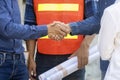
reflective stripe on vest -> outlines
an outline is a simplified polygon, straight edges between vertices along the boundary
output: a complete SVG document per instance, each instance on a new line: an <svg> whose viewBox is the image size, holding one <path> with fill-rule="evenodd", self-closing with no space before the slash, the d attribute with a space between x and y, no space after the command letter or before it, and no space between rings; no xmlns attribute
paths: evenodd
<svg viewBox="0 0 120 80"><path fill-rule="evenodd" d="M48 24L53 22L54 21L61 21L67 23L77 21L79 21L83 19L84 0L77 0L73 1L65 0L51 0L53 1L47 0L34 0L34 8L36 16L36 20L38 25L44 24ZM41 53L55 55L61 55L68 54L72 53L80 47L80 44L83 38L83 36L72 36L68 34L67 37L66 37L61 41L55 41L48 38L48 36L44 36L44 37L38 39L38 51Z"/></svg>
<svg viewBox="0 0 120 80"><path fill-rule="evenodd" d="M79 4L38 4L38 11L78 11Z"/></svg>

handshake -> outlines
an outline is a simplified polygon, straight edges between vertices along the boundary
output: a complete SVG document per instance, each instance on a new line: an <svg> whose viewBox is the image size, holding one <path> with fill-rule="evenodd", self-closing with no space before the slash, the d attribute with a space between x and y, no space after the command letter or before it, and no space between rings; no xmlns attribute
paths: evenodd
<svg viewBox="0 0 120 80"><path fill-rule="evenodd" d="M69 25L67 24L62 23L64 22L55 21L52 23L47 25L48 29L48 36L50 39L57 40L62 40L66 35L67 37L67 33L68 35L71 31L71 29Z"/></svg>

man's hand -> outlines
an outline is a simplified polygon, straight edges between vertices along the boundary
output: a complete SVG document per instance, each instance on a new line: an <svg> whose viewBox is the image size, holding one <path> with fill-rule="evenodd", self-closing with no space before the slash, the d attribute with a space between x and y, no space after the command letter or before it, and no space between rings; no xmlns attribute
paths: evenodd
<svg viewBox="0 0 120 80"><path fill-rule="evenodd" d="M64 36L65 36L69 33L70 33L71 30L69 26L61 22L57 21L54 22L50 24L46 26L48 26L48 37L55 40L60 40L64 38Z"/></svg>
<svg viewBox="0 0 120 80"><path fill-rule="evenodd" d="M76 56L78 57L78 68L80 68L80 69L84 67L86 67L84 66L88 64L88 52L89 46L87 46L85 41L84 40L81 44L80 48L72 54L69 58Z"/></svg>
<svg viewBox="0 0 120 80"><path fill-rule="evenodd" d="M85 37L82 43L81 44L80 48L72 54L69 58L74 57L72 56L77 56L78 58L78 68L80 68L80 69L84 67L86 67L84 66L88 64L88 60L89 48L90 44L92 41L95 35L95 34L91 36L85 36Z"/></svg>
<svg viewBox="0 0 120 80"><path fill-rule="evenodd" d="M30 80L36 80L36 64L34 60L33 59L29 59L28 68L29 72L29 76Z"/></svg>

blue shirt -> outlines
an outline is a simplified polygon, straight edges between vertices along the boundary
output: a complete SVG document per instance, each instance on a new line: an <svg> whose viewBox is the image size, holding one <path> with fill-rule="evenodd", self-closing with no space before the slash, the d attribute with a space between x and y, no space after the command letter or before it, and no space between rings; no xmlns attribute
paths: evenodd
<svg viewBox="0 0 120 80"><path fill-rule="evenodd" d="M86 17L85 21L79 22L81 21L77 22L70 23L71 29L72 27L72 32L71 33L72 35L79 34L89 34L98 33L99 32L99 28L100 28L98 24L99 24L99 20L101 19L96 19L96 18L98 11L98 1L96 0L85 0L85 19ZM25 17L25 24L31 24L29 25L33 24L37 24L36 23L35 15L33 5L33 0L26 0L26 4Z"/></svg>
<svg viewBox="0 0 120 80"><path fill-rule="evenodd" d="M96 8L95 9L97 8L98 10L99 11L95 12L96 13L92 16L88 18L87 18L81 22L76 22L70 23L70 25L72 29L71 35L72 33L73 35L76 34L81 34L88 35L96 33L98 33L100 29L100 21L103 14L104 9L109 6L115 2L115 0L95 0L94 2L93 0L93 4L95 2L96 4L96 1L97 1L98 6L98 9L95 5ZM107 72L106 71L108 67L109 61L100 61L100 67L103 72ZM87 0L89 1L91 0ZM89 8L89 5L88 6Z"/></svg>
<svg viewBox="0 0 120 80"><path fill-rule="evenodd" d="M37 26L21 25L21 22L19 9L17 0L0 0L0 52L1 52L17 53L18 54L23 53L24 49L22 45L22 39L35 39L40 37L43 36L47 35L47 29L46 25Z"/></svg>
<svg viewBox="0 0 120 80"><path fill-rule="evenodd" d="M85 4L86 2L85 7L85 18L83 21L73 22L68 24L70 25L72 30L71 35L75 35L79 34L86 35L90 35L96 33L98 33L100 28L100 20L98 6L98 0L85 0Z"/></svg>
<svg viewBox="0 0 120 80"><path fill-rule="evenodd" d="M100 23L101 17L105 8L109 6L114 3L115 0L93 0L93 2L92 7L96 7L92 9L96 9L94 10L95 12L95 14L88 18L87 18L84 20L80 22L81 21L77 22L70 23L71 29L72 27L72 32L71 33L72 35L79 34L90 35L96 33L98 33L100 29ZM90 12L88 7L90 6L88 5L86 5L86 8L88 8L87 10ZM88 0L86 1L91 1L89 0ZM95 4L96 2L97 4ZM98 4L98 6L96 5ZM97 12L96 10L97 8Z"/></svg>

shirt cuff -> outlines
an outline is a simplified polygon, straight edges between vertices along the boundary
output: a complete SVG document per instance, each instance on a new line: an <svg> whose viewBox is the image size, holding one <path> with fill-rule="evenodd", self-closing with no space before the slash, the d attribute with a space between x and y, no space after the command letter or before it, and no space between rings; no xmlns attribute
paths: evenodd
<svg viewBox="0 0 120 80"><path fill-rule="evenodd" d="M78 24L75 22L71 23L69 23L69 25L71 29L71 33L69 34L74 35L75 35L79 32L78 28Z"/></svg>

